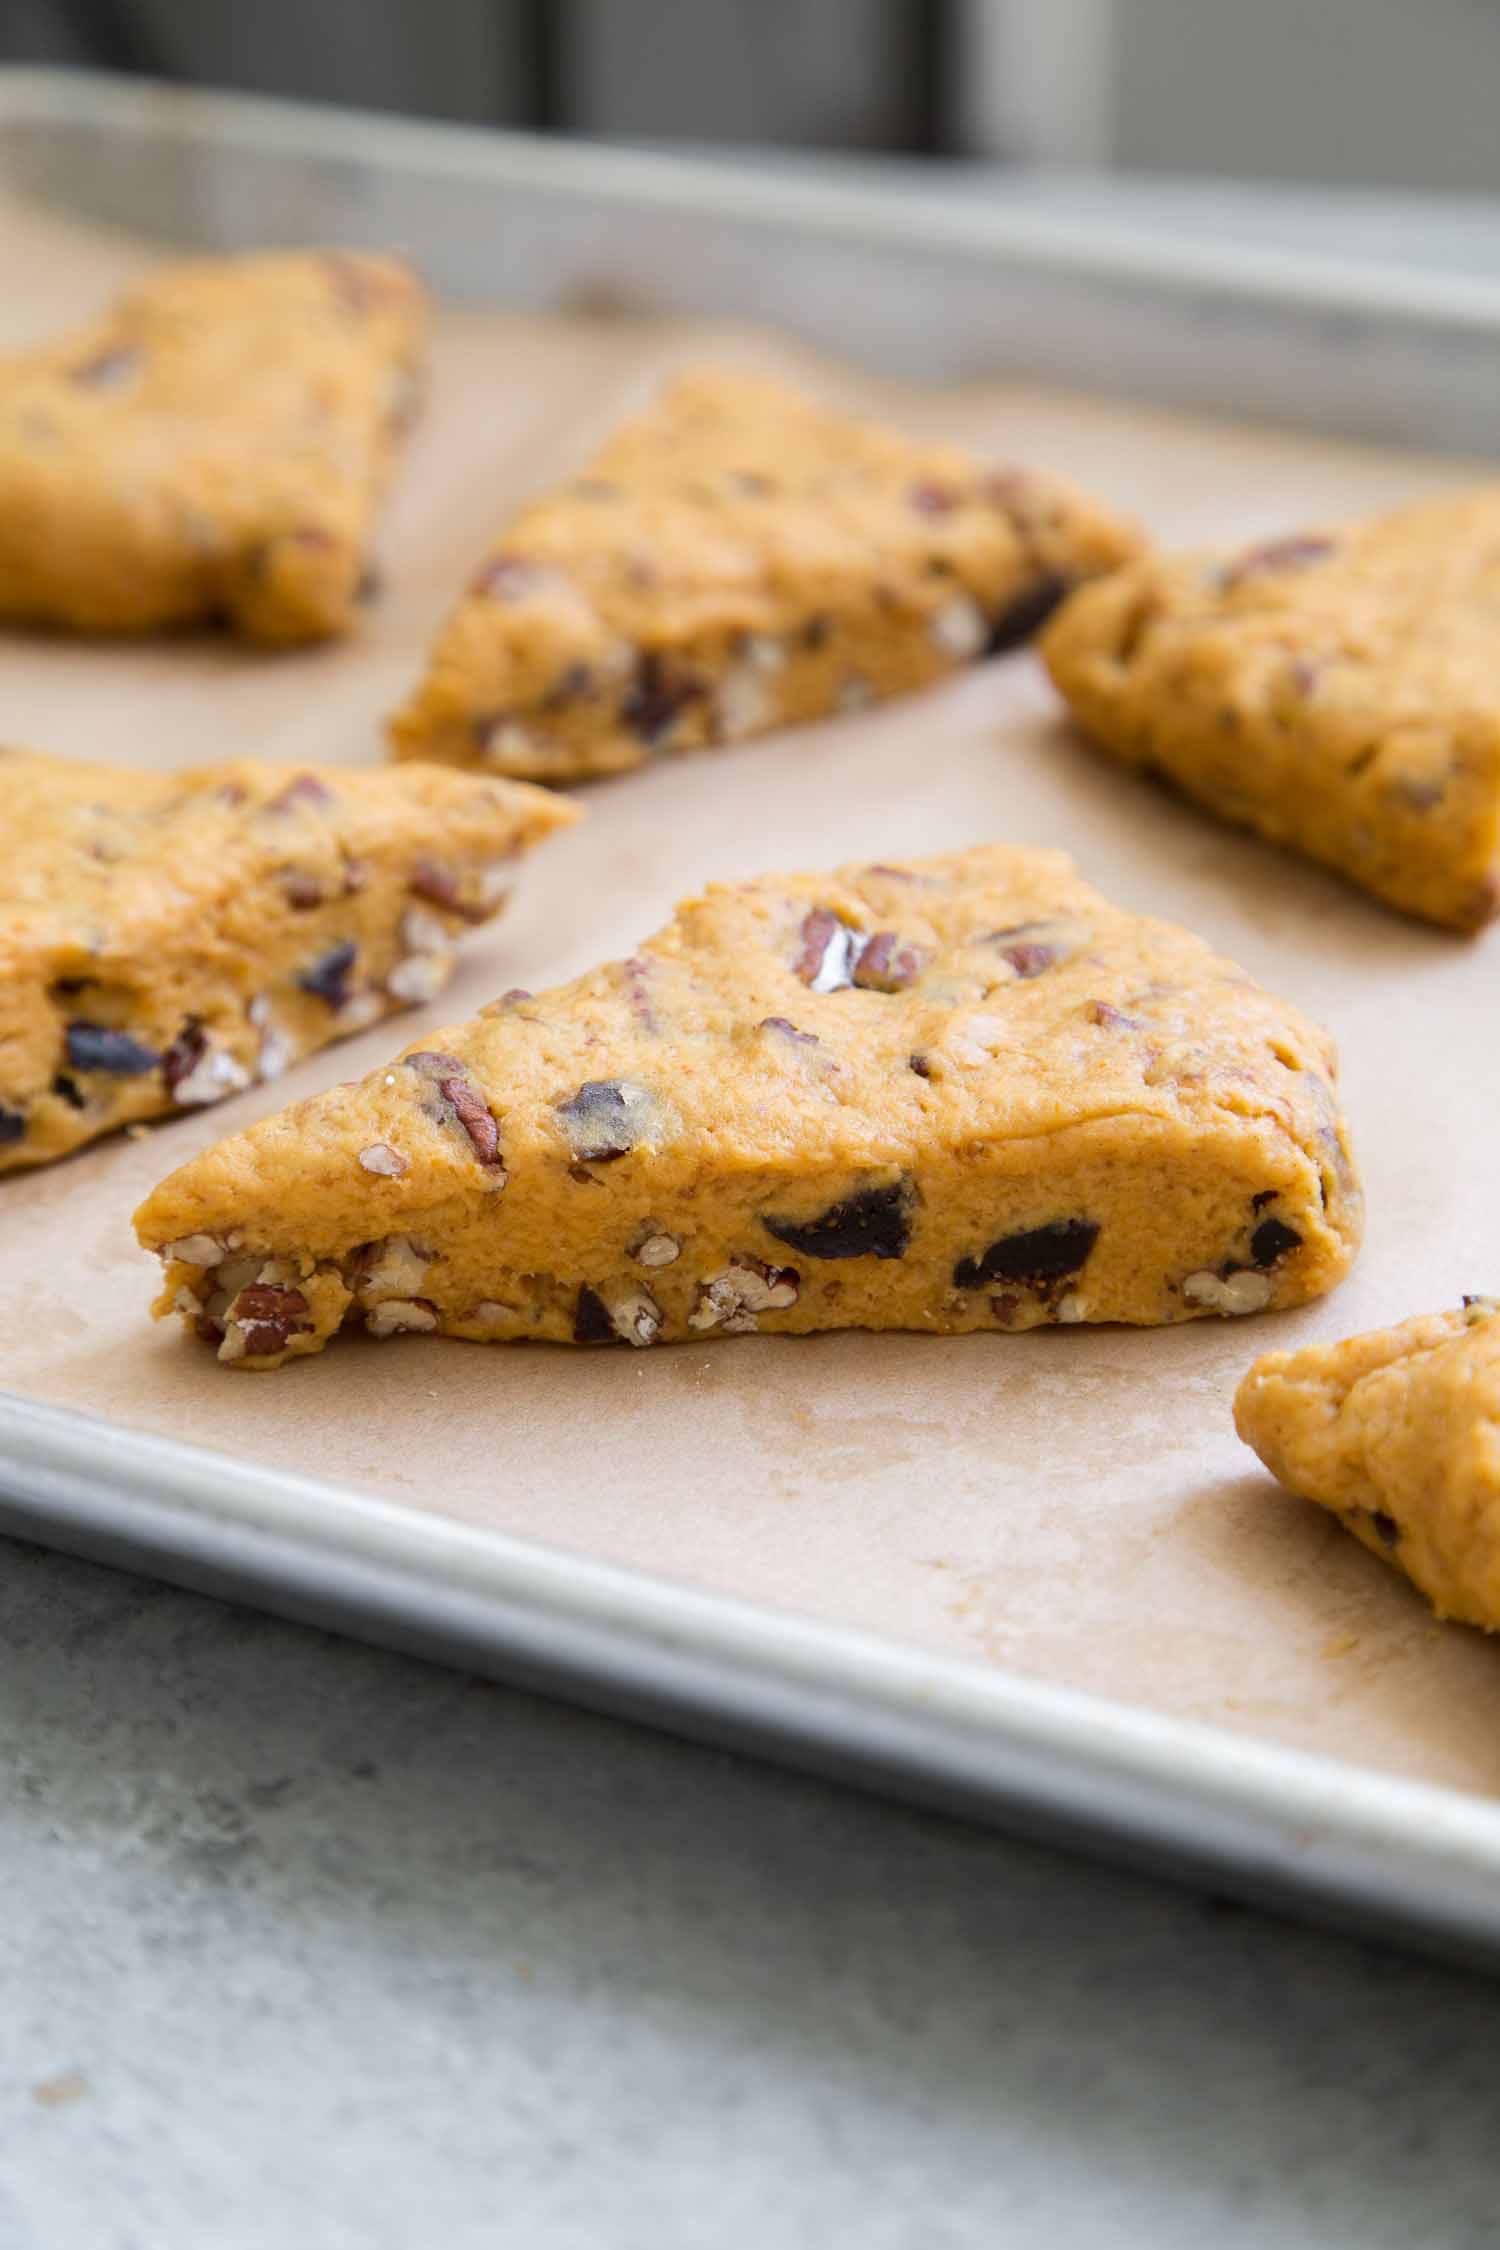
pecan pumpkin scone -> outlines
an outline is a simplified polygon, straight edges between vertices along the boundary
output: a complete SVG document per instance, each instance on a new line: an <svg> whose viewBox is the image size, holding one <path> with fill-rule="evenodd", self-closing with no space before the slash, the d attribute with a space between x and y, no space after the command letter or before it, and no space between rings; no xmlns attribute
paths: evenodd
<svg viewBox="0 0 1500 2250"><path fill-rule="evenodd" d="M137 1233L168 1267L158 1313L176 1311L228 1361L257 1369L318 1350L343 1322L476 1339L645 1344L756 1330L911 1329L937 1334L1102 1320L1154 1324L1298 1303L1335 1285L1356 1249L1361 1208L1324 1035L1186 932L1112 908L1058 854L996 847L922 861L711 887L634 955L539 996L513 992L464 1026L429 1037L362 1081L313 1098L205 1152L170 1176L137 1213Z"/></svg>
<svg viewBox="0 0 1500 2250"><path fill-rule="evenodd" d="M657 754L705 748L916 689L958 666L1026 640L1070 586L1124 561L1140 544L1134 530L1056 478L993 465L828 411L772 379L705 370L679 379L650 410L618 431L578 479L522 509L484 562L438 637L424 681L391 726L396 752L563 784L638 766Z"/></svg>
<svg viewBox="0 0 1500 2250"><path fill-rule="evenodd" d="M432 999L449 979L458 932L501 911L520 854L576 815L552 794L519 784L429 770L321 773L243 762L166 775L0 750L0 1172L48 1161L125 1124L216 1101L402 1006Z"/></svg>
<svg viewBox="0 0 1500 2250"><path fill-rule="evenodd" d="M91 632L137 632L221 619L252 640L274 643L310 641L347 630L365 576L371 520L415 404L426 305L416 278L397 260L340 252L267 254L172 265L129 292L92 326L0 363L0 617Z"/></svg>
<svg viewBox="0 0 1500 2250"><path fill-rule="evenodd" d="M1055 683L1088 736L1117 759L1174 783L1214 812L1336 868L1393 906L1462 932L1479 928L1500 910L1500 487L1463 493L1335 532L1294 536L1230 557L1151 558L1073 596L1048 627L1042 651Z"/></svg>
<svg viewBox="0 0 1500 2250"><path fill-rule="evenodd" d="M1406 1574L1442 1616L1500 1631L1500 1298L1470 1297L1458 1311L1419 1317L1390 1329L1262 1358L1249 1370L1235 1400L1238 1433L1284 1486L1336 1514L1362 1543Z"/></svg>

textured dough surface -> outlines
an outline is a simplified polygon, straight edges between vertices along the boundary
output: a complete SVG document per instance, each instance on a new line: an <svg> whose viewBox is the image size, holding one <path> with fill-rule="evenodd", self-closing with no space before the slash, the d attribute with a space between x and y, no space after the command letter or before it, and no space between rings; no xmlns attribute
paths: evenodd
<svg viewBox="0 0 1500 2250"><path fill-rule="evenodd" d="M220 619L257 642L306 642L347 630L365 577L370 523L416 401L426 306L414 276L396 260L336 252L267 254L170 266L123 297L92 326L0 363L0 616L94 632L136 632Z"/></svg>
<svg viewBox="0 0 1500 2250"><path fill-rule="evenodd" d="M1500 1631L1500 1299L1470 1298L1460 1310L1415 1318L1393 1328L1258 1360L1242 1382L1234 1404L1237 1430L1282 1485L1336 1514L1363 1544L1402 1571L1429 1598L1439 1615Z"/></svg>
<svg viewBox="0 0 1500 2250"><path fill-rule="evenodd" d="M1140 544L1135 532L1056 478L1002 468L828 411L774 380L705 369L679 379L644 415L620 429L575 482L530 504L514 518L439 635L424 682L391 726L397 755L432 758L560 783L637 766L658 754L698 749L916 689L959 665L1026 639L1071 585L1124 561Z"/></svg>
<svg viewBox="0 0 1500 2250"><path fill-rule="evenodd" d="M1057 854L996 847L900 865L867 865L710 888L632 956L537 997L515 993L352 1085L315 1097L203 1153L163 1182L137 1213L139 1239L167 1259L161 1311L178 1310L230 1360L256 1367L318 1349L343 1320L473 1338L648 1343L747 1331L898 1327L936 1334L1098 1320L1153 1324L1297 1303L1336 1284L1357 1246L1361 1210L1325 1036L1186 932L1112 908Z"/></svg>
<svg viewBox="0 0 1500 2250"><path fill-rule="evenodd" d="M516 874L515 857L576 815L553 795L521 784L429 770L319 773L246 761L167 775L0 750L0 1172L50 1160L127 1123L218 1100L402 1006L434 997L450 976L457 932L500 911Z"/></svg>
<svg viewBox="0 0 1500 2250"><path fill-rule="evenodd" d="M1047 628L1042 651L1057 686L1088 735L1120 760L1168 779L1214 812L1338 869L1393 906L1464 932L1482 926L1500 907L1500 486L1462 493L1338 531L1286 538L1233 557L1151 558L1073 596Z"/></svg>

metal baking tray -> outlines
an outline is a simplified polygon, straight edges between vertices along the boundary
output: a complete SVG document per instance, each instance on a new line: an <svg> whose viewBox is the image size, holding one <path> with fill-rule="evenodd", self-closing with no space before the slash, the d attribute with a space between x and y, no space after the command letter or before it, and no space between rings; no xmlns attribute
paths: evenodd
<svg viewBox="0 0 1500 2250"><path fill-rule="evenodd" d="M1393 444L1478 452L1500 436L1494 372L1500 284L1132 232L990 197L753 169L626 150L570 146L21 70L0 75L0 190L172 242L231 247L300 240L400 245L449 293L546 312L754 318L890 377L933 383L995 376L1079 388L1083 368L1115 395ZM341 1483L0 1392L0 1524L21 1535L565 1693L579 1700L1195 1876L1221 1888L1480 1954L1500 1950L1500 1809L1482 1788L1445 1787L1043 1678L1036 1667L960 1658L800 1612L795 1585L704 1588L670 1566L645 1571L556 1542L456 1520L439 1505L403 1506L351 1467ZM1258 848L1184 826L1180 837L1238 869ZM1378 962L1388 925L1351 907L1356 936ZM924 1507L941 1463L912 1472L909 1506ZM919 1383L919 1361L897 1347L881 1365ZM1320 876L1290 871L1284 882L1316 906ZM620 1373L608 1376L610 1412L628 1412ZM1189 1330L1160 1346L1188 1369Z"/></svg>

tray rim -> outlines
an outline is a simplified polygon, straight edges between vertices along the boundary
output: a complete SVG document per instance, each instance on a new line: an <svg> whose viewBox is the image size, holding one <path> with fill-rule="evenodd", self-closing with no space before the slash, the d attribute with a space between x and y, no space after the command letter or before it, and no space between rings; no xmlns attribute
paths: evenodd
<svg viewBox="0 0 1500 2250"><path fill-rule="evenodd" d="M1288 309L1426 324L1436 321L1500 334L1500 279L1232 241L1213 244L1004 204L982 202L873 181L780 175L694 153L529 134L41 65L0 65L0 128L17 122L97 125L157 139L379 165L384 170L484 180L581 204L632 202L648 208L902 250L937 251L1129 286L1178 288L1231 300L1275 300Z"/></svg>
<svg viewBox="0 0 1500 2250"><path fill-rule="evenodd" d="M1500 1956L1500 1805L1479 1795L1409 1780L1022 1674L952 1658L372 1496L0 1390L0 1530L480 1671L693 1736L724 1740L846 1779L1125 1858L1346 1923Z"/></svg>
<svg viewBox="0 0 1500 2250"><path fill-rule="evenodd" d="M756 1749L822 1771L1211 1882L1218 1888L1459 1951L1500 1956L1500 1803L980 1664L930 1656L914 1648L300 1477L0 1390L0 1530L569 1696L609 1711ZM1500 335L1500 281L1232 244L1146 238L1093 222L826 179L780 178L698 156L535 137L43 67L0 65L0 134L13 125L88 124L190 149L228 146L489 182L579 205L622 204L900 252L932 252L1027 271L1297 312Z"/></svg>

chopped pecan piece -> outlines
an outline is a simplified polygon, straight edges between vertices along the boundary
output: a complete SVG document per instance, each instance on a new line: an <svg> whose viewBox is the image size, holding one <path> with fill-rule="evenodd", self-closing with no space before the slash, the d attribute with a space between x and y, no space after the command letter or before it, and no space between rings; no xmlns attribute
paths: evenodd
<svg viewBox="0 0 1500 2250"><path fill-rule="evenodd" d="M405 1057L406 1066L433 1085L447 1115L461 1126L481 1166L504 1174L499 1125L459 1058L435 1051L422 1051Z"/></svg>
<svg viewBox="0 0 1500 2250"><path fill-rule="evenodd" d="M326 895L320 878L308 871L290 865L278 871L276 880L287 902L294 910L303 911L313 909L323 903Z"/></svg>
<svg viewBox="0 0 1500 2250"><path fill-rule="evenodd" d="M647 1226L637 1240L631 1254L641 1264L654 1269L674 1263L681 1253L682 1245L679 1239L654 1222L647 1222Z"/></svg>
<svg viewBox="0 0 1500 2250"><path fill-rule="evenodd" d="M942 653L960 662L976 657L988 647L990 629L977 603L968 594L956 594L929 619L929 635Z"/></svg>
<svg viewBox="0 0 1500 2250"><path fill-rule="evenodd" d="M826 994L851 985L863 942L862 935L832 911L822 907L810 909L800 925L801 949L793 972L814 991Z"/></svg>
<svg viewBox="0 0 1500 2250"><path fill-rule="evenodd" d="M1266 1274L1231 1267L1218 1272L1203 1270L1188 1276L1182 1284L1182 1292L1188 1302L1225 1316L1250 1314L1264 1309L1270 1300L1273 1285Z"/></svg>
<svg viewBox="0 0 1500 2250"><path fill-rule="evenodd" d="M1249 550L1223 569L1222 584L1226 587L1234 587L1251 578L1307 568L1324 560L1335 551L1335 542L1326 536L1312 535L1297 535L1269 542Z"/></svg>
<svg viewBox="0 0 1500 2250"><path fill-rule="evenodd" d="M283 813L302 807L310 808L326 806L334 801L334 792L313 773L305 773L296 776L266 801L263 809L269 813Z"/></svg>
<svg viewBox="0 0 1500 2250"><path fill-rule="evenodd" d="M298 1288L276 1284L252 1283L241 1288L229 1304L224 1315L224 1340L219 1355L223 1360L245 1357L268 1357L280 1353L294 1336L311 1331L313 1325L308 1300Z"/></svg>
<svg viewBox="0 0 1500 2250"><path fill-rule="evenodd" d="M857 988L891 993L908 988L918 980L928 959L922 947L904 945L896 932L881 931L873 934L863 945L853 971L852 982Z"/></svg>
<svg viewBox="0 0 1500 2250"><path fill-rule="evenodd" d="M800 1291L800 1277L794 1268L777 1268L749 1257L734 1260L723 1272L700 1285L696 1307L689 1317L689 1326L698 1331L721 1327L728 1333L748 1333L756 1331L760 1312L785 1309L796 1302Z"/></svg>
<svg viewBox="0 0 1500 2250"><path fill-rule="evenodd" d="M439 1317L436 1307L428 1300L417 1298L409 1299L387 1298L371 1306L365 1314L365 1328L374 1337L385 1338L398 1333L432 1332L438 1327Z"/></svg>
<svg viewBox="0 0 1500 2250"><path fill-rule="evenodd" d="M1001 958L1010 964L1019 979L1031 979L1070 959L1079 948L1081 933L1071 925L1061 922L1038 921L1004 928L991 933L986 942L994 944Z"/></svg>
<svg viewBox="0 0 1500 2250"><path fill-rule="evenodd" d="M391 1178L403 1177L409 1169L409 1160L389 1143L377 1142L363 1147L358 1153L358 1162L362 1168L373 1175Z"/></svg>

